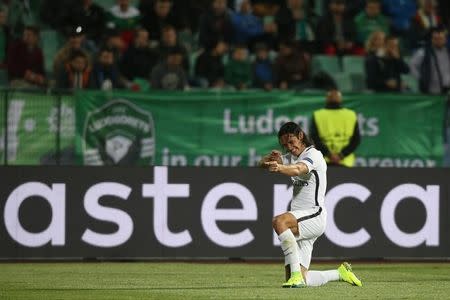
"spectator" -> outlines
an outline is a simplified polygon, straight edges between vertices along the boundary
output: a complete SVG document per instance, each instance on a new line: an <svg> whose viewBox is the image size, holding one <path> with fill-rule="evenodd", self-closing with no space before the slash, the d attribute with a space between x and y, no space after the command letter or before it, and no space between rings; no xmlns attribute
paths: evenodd
<svg viewBox="0 0 450 300"><path fill-rule="evenodd" d="M289 41L284 41L280 43L279 54L274 64L274 72L277 85L280 89L297 88L301 88L308 84L310 77L310 56L303 51L299 51L295 48L293 43Z"/></svg>
<svg viewBox="0 0 450 300"><path fill-rule="evenodd" d="M106 29L103 36L103 40L102 44L101 44L103 48L108 48L112 50L113 50L114 56L116 60L120 60L120 59L127 48L127 46L122 37L120 33L117 29Z"/></svg>
<svg viewBox="0 0 450 300"><path fill-rule="evenodd" d="M406 36L410 29L411 25L411 18L415 15L417 8L416 4L416 0L383 0L383 10L387 16L389 16L391 20L391 32L401 37Z"/></svg>
<svg viewBox="0 0 450 300"><path fill-rule="evenodd" d="M355 18L355 22L357 30L357 41L362 44L364 44L371 33L375 31L382 31L386 34L390 33L389 32L389 25L388 20L381 12L381 7L380 0L367 0L365 10L359 14Z"/></svg>
<svg viewBox="0 0 450 300"><path fill-rule="evenodd" d="M85 37L83 29L80 25L79 27L74 28L69 32L69 36L67 41L63 47L56 53L53 63L53 71L56 75L66 64L71 56L72 52L76 50L80 50L84 52L90 58L85 42Z"/></svg>
<svg viewBox="0 0 450 300"><path fill-rule="evenodd" d="M151 41L160 41L163 28L169 25L173 27L176 31L179 27L179 23L176 16L173 12L172 7L172 1L168 0L155 0L153 3L152 9L143 11L142 26L148 30Z"/></svg>
<svg viewBox="0 0 450 300"><path fill-rule="evenodd" d="M89 59L83 51L79 50L74 50L71 54L71 56L68 63L61 69L56 78L56 87L66 89L85 89L89 87L89 84L91 69L89 65Z"/></svg>
<svg viewBox="0 0 450 300"><path fill-rule="evenodd" d="M223 56L227 51L228 46L225 42L218 40L211 49L206 49L197 59L195 67L195 74L198 80L205 83L199 85L205 87L220 88L224 87L225 83L224 79L225 71L225 67L223 61Z"/></svg>
<svg viewBox="0 0 450 300"><path fill-rule="evenodd" d="M346 18L354 19L356 15L357 15L363 11L366 4L366 0L346 0ZM323 8L326 9L329 7L329 3L334 0L323 0Z"/></svg>
<svg viewBox="0 0 450 300"><path fill-rule="evenodd" d="M42 50L38 47L39 39L39 31L37 27L31 26L26 26L24 30L22 39L14 43L9 47L7 56L8 78L12 87L33 87L46 85L46 80L44 70L44 60Z"/></svg>
<svg viewBox="0 0 450 300"><path fill-rule="evenodd" d="M410 64L411 74L418 79L421 92L433 94L443 94L449 91L450 87L450 48L446 47L447 38L445 28L443 27L438 27L431 30L431 45L425 47L418 50L411 59Z"/></svg>
<svg viewBox="0 0 450 300"><path fill-rule="evenodd" d="M440 25L441 25L441 19L436 10L437 5L435 0L419 0L419 8L413 18L411 26L410 35L410 43L412 48L415 49L425 46L427 40L431 29Z"/></svg>
<svg viewBox="0 0 450 300"><path fill-rule="evenodd" d="M247 47L243 45L237 45L233 50L232 57L225 66L225 82L231 85L240 90L245 89L251 86L252 74L252 70L251 65L249 61Z"/></svg>
<svg viewBox="0 0 450 300"><path fill-rule="evenodd" d="M287 0L287 6L279 11L276 18L278 27L278 32L280 39L286 40L287 39L292 39L296 41L303 41L307 43L315 40L315 36L312 27L312 25L308 19L305 7L304 0Z"/></svg>
<svg viewBox="0 0 450 300"><path fill-rule="evenodd" d="M121 36L127 46L132 43L133 37L133 33L135 28L137 28L141 20L141 15L139 10L135 7L130 4L130 0L117 0L117 5L113 6L110 10L108 16L108 20L107 27L117 29L121 34Z"/></svg>
<svg viewBox="0 0 450 300"><path fill-rule="evenodd" d="M366 84L368 88L373 90L377 90L381 84L384 78L379 78L377 77L383 65L383 59L385 55L385 33L381 31L376 31L371 33L366 43L365 72L366 70Z"/></svg>
<svg viewBox="0 0 450 300"><path fill-rule="evenodd" d="M204 14L200 19L199 32L199 43L201 47L206 48L211 48L211 46L218 39L222 40L228 44L232 43L233 33L233 26L231 22L231 18L230 14L227 9L226 0L213 0L212 3L211 9Z"/></svg>
<svg viewBox="0 0 450 300"><path fill-rule="evenodd" d="M234 31L234 35L233 42L237 44L248 45L257 38L262 36L264 33L264 28L262 20L256 16L252 12L252 6L250 0L237 0L236 3L236 12L231 12L231 20L233 25Z"/></svg>
<svg viewBox="0 0 450 300"><path fill-rule="evenodd" d="M186 73L189 71L189 59L187 51L185 47L178 42L177 32L174 27L170 25L165 25L162 30L162 34L159 48L158 50L161 60L164 60L166 55L173 49L176 48L182 51L182 65Z"/></svg>
<svg viewBox="0 0 450 300"><path fill-rule="evenodd" d="M375 69L369 70L375 74L370 74L370 81L373 89L378 92L398 92L403 91L406 87L401 78L401 75L409 72L409 67L402 58L400 54L399 41L397 37L393 36L388 36L385 41L385 56L381 60L382 64L377 64Z"/></svg>
<svg viewBox="0 0 450 300"><path fill-rule="evenodd" d="M7 14L6 10L4 7L0 8L0 68L5 66L7 58L7 54L8 46L10 42L10 36L9 27L6 25L7 21Z"/></svg>
<svg viewBox="0 0 450 300"><path fill-rule="evenodd" d="M149 37L149 32L145 29L141 28L136 30L134 42L126 51L122 57L119 64L121 73L125 76L127 80L131 81L137 78L144 78L146 79L150 76L152 68L155 66L158 60L158 54L154 50L150 48Z"/></svg>
<svg viewBox="0 0 450 300"><path fill-rule="evenodd" d="M154 67L151 74L151 87L155 89L172 90L182 90L187 88L187 76L182 66L182 50L176 47L171 49L167 55L165 60Z"/></svg>
<svg viewBox="0 0 450 300"><path fill-rule="evenodd" d="M342 94L338 89L332 88L327 93L326 104L324 108L314 111L311 126L311 136L317 149L322 152L329 166L337 166L352 167L355 162L355 152L360 143L360 135L357 117L356 113L352 110L342 107Z"/></svg>
<svg viewBox="0 0 450 300"><path fill-rule="evenodd" d="M105 29L106 23L106 14L103 8L93 2L93 0L83 0L77 2L71 10L66 19L66 24L72 28L77 26L81 26L84 30L86 35L86 39L97 45L99 45L101 41L102 35Z"/></svg>
<svg viewBox="0 0 450 300"><path fill-rule="evenodd" d="M124 85L120 78L120 74L116 64L113 50L109 48L103 48L99 51L97 60L94 66L91 74L90 83L90 88L97 89L108 90L122 88L124 87Z"/></svg>
<svg viewBox="0 0 450 300"><path fill-rule="evenodd" d="M255 88L262 88L270 92L273 88L274 77L273 72L273 66L271 61L269 58L269 50L266 44L260 43L255 46L255 50L256 56L255 62L253 64L253 80Z"/></svg>
<svg viewBox="0 0 450 300"><path fill-rule="evenodd" d="M356 27L352 18L345 18L346 10L346 5L344 0L331 0L329 3L329 11L320 21L318 25L317 34L319 40L321 49L325 54L332 55L363 55L364 51L362 47L356 44Z"/></svg>

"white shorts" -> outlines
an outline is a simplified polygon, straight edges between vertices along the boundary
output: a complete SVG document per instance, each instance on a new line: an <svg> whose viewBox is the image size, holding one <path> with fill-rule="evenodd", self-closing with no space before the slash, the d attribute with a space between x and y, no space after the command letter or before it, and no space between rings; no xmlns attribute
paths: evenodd
<svg viewBox="0 0 450 300"><path fill-rule="evenodd" d="M299 235L295 238L297 238L297 243L299 248L300 264L308 270L310 265L313 249L313 245L317 238L323 234L325 230L326 224L326 212L322 207L304 210L297 210L289 212L297 219L298 223Z"/></svg>

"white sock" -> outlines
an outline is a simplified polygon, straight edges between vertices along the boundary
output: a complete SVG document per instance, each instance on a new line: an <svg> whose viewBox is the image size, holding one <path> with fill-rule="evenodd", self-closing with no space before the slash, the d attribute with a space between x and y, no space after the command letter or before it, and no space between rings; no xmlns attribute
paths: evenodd
<svg viewBox="0 0 450 300"><path fill-rule="evenodd" d="M306 281L306 285L309 286L320 286L325 284L330 281L339 281L340 279L339 272L336 270L329 270L327 271L308 271L305 279Z"/></svg>
<svg viewBox="0 0 450 300"><path fill-rule="evenodd" d="M287 230L280 234L278 237L281 243L281 247L285 256L285 259L286 265L289 264L291 273L296 272L300 272L300 268L299 253L298 246L295 237L290 229L287 229Z"/></svg>

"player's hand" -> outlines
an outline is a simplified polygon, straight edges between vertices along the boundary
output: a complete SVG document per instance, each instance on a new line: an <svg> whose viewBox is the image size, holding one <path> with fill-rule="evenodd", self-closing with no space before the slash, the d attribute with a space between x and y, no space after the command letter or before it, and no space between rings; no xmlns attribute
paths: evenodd
<svg viewBox="0 0 450 300"><path fill-rule="evenodd" d="M279 172L280 170L280 166L282 166L275 161L269 161L264 163L266 167L267 167L270 172Z"/></svg>
<svg viewBox="0 0 450 300"><path fill-rule="evenodd" d="M341 158L338 154L334 153L330 155L330 158L331 162L335 164L339 164L341 160Z"/></svg>
<svg viewBox="0 0 450 300"><path fill-rule="evenodd" d="M270 154L270 159L274 161L278 161L278 159L281 159L282 153L280 151L276 150L272 150Z"/></svg>

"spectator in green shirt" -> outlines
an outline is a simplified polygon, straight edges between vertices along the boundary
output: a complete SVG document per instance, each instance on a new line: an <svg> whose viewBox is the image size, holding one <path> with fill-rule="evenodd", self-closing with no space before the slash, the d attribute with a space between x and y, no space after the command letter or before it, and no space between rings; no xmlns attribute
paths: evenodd
<svg viewBox="0 0 450 300"><path fill-rule="evenodd" d="M116 29L120 31L122 38L127 45L131 44L133 40L133 35L134 31L138 26L141 19L141 15L139 10L135 7L130 4L130 0L117 0L117 5L113 6L110 10L108 14L108 18L107 27Z"/></svg>
<svg viewBox="0 0 450 300"><path fill-rule="evenodd" d="M238 90L245 89L251 86L252 73L252 69L251 64L248 58L248 51L246 47L241 45L239 45L234 48L231 60L226 64L225 69L225 82L230 85L234 86Z"/></svg>
<svg viewBox="0 0 450 300"><path fill-rule="evenodd" d="M371 33L375 31L381 31L385 33L385 34L389 34L389 24L388 20L381 12L381 4L379 0L367 0L365 8L362 12L355 17L355 21L357 32L357 39L359 43L364 44Z"/></svg>

